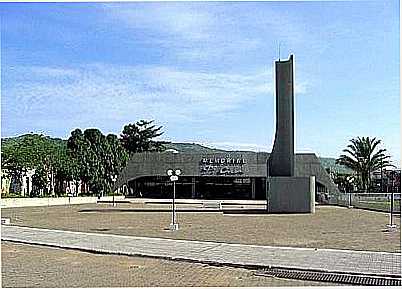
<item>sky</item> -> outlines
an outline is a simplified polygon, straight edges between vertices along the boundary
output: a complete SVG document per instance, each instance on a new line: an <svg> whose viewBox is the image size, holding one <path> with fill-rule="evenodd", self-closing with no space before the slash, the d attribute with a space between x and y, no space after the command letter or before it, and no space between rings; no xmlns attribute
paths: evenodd
<svg viewBox="0 0 402 289"><path fill-rule="evenodd" d="M381 138L395 165L400 166L399 27L399 0L386 1L308 2L222 2L80 3L0 3L1 29L1 136L6 137L35 132L55 137L68 138L72 129L96 127L105 133L120 134L124 125L143 119L154 120L157 125L163 126L164 135L160 139L176 142L194 142L218 148L271 151L275 132L275 91L273 70L275 62L279 57L283 60L294 54L295 62L295 76L296 152L313 152L322 157L338 157L351 138L366 136Z"/></svg>

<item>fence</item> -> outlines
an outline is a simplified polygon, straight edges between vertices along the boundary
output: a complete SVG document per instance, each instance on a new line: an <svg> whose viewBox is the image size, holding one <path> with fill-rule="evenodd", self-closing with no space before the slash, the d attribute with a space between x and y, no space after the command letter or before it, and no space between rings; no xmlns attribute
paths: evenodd
<svg viewBox="0 0 402 289"><path fill-rule="evenodd" d="M352 206L355 208L367 209L385 212L390 212L392 194L393 196L393 212L399 214L400 214L401 210L401 193L395 193L394 194L388 193L355 193L342 193L338 195L331 198L330 203L342 206Z"/></svg>

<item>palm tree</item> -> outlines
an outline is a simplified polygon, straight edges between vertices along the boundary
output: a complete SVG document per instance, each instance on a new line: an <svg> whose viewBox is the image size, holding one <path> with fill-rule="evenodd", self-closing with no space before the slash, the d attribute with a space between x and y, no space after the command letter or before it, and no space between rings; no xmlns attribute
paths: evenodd
<svg viewBox="0 0 402 289"><path fill-rule="evenodd" d="M343 165L355 171L359 178L360 188L367 191L370 185L371 178L370 173L388 166L393 166L389 160L390 156L385 154L387 149L377 149L381 142L379 139L366 137L357 137L357 139L351 139L350 142L351 142L343 152L348 154L342 154L336 161L337 164Z"/></svg>

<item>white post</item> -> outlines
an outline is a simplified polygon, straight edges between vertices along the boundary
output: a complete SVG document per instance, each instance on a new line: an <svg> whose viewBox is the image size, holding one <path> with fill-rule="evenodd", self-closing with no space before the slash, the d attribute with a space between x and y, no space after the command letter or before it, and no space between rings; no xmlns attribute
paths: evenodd
<svg viewBox="0 0 402 289"><path fill-rule="evenodd" d="M314 176L310 176L310 213L315 213L315 197L316 193L315 189L316 181L316 177Z"/></svg>
<svg viewBox="0 0 402 289"><path fill-rule="evenodd" d="M172 223L174 227L176 225L175 214L175 192L176 194L175 189L175 181L173 181L173 201L172 216Z"/></svg>
<svg viewBox="0 0 402 289"><path fill-rule="evenodd" d="M171 168L167 171L167 175L171 178L170 179L173 183L173 189L172 208L172 222L170 225L170 230L174 231L177 230L178 230L178 226L176 218L175 203L175 196L176 194L175 183L178 179L178 177L181 173L181 170L177 169L174 172Z"/></svg>

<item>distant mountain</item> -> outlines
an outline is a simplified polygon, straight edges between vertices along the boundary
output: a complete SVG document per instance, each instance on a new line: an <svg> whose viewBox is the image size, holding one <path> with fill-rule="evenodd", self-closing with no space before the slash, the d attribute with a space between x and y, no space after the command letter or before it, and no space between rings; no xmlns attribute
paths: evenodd
<svg viewBox="0 0 402 289"><path fill-rule="evenodd" d="M350 174L354 172L350 169L342 165L337 164L335 163L336 159L334 158L329 158L321 157L319 158L321 163L324 168L329 168L331 172L335 172L343 174Z"/></svg>
<svg viewBox="0 0 402 289"><path fill-rule="evenodd" d="M204 154L213 153L219 153L230 152L225 150L207 147L199 144L193 143L169 143L165 145L166 149L173 149L179 152L184 153L206 153ZM335 164L335 158L319 157L321 163L324 168L329 168L333 172L345 174L349 174L353 172L350 169L341 165ZM1 145L6 146L11 144L22 140L26 135L16 136L18 137L2 138L1 141ZM49 138L50 140L55 142L59 145L65 146L68 141L58 138Z"/></svg>
<svg viewBox="0 0 402 289"><path fill-rule="evenodd" d="M22 135L14 137L7 137L1 138L1 146L6 146L14 144L16 144L21 141L26 137L30 135L31 134L25 134L23 135ZM56 144L62 146L66 146L68 141L60 138L54 138L47 136L45 138Z"/></svg>
<svg viewBox="0 0 402 289"><path fill-rule="evenodd" d="M173 149L179 151L177 152L186 153L215 153L226 152L225 150L210 148L199 144L193 143L167 143L169 144L165 144L166 149Z"/></svg>
<svg viewBox="0 0 402 289"><path fill-rule="evenodd" d="M174 149L182 153L221 153L228 152L230 151L219 149L211 148L194 143L170 143L164 146L168 149ZM353 172L352 170L344 166L335 163L336 159L335 158L319 157L321 163L324 168L329 168L333 172L344 174L349 174Z"/></svg>

